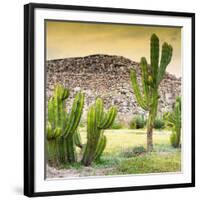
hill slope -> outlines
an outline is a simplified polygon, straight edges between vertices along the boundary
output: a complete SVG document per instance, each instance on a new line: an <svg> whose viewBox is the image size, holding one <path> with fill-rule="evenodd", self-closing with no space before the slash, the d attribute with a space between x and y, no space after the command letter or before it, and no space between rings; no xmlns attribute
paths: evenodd
<svg viewBox="0 0 200 200"><path fill-rule="evenodd" d="M114 104L118 106L119 112L122 116L126 117L130 117L134 114L141 113L145 113L136 103L133 91L131 87L130 79L129 75L131 67L135 69L139 80L141 73L139 65L135 62L129 59L119 56L103 55L100 54L96 55L92 55L84 57L66 58L65 59L51 60L46 62L46 80L47 82L46 87L47 97L51 96L53 88L55 84L60 83L71 90L70 100L74 95L77 91L81 90L85 92L86 98L85 111L91 103L93 103L96 97L99 96L103 98L106 106L112 105ZM165 78L162 82L160 88L160 97L159 112L162 112L170 110L175 100L176 96L180 95L181 91L181 79L177 79L176 77L166 72Z"/></svg>

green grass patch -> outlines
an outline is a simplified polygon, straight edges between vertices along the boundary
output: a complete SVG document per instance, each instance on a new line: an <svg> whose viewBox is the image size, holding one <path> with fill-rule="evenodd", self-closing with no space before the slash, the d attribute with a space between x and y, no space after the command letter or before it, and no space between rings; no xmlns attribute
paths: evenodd
<svg viewBox="0 0 200 200"><path fill-rule="evenodd" d="M141 156L139 156L122 161L113 173L120 174L135 174L152 173L171 172L176 172L181 170L180 152L175 152L177 153L154 153L148 154Z"/></svg>
<svg viewBox="0 0 200 200"><path fill-rule="evenodd" d="M176 149L171 146L169 140L170 132L164 129L162 130L154 130L154 137L153 135L154 143L154 151L151 153L147 153L142 150L146 149L146 130L115 129L111 129L104 132L107 138L107 144L104 152L101 158L98 162L92 163L91 168L92 166L93 171L91 175L95 175L96 172L100 170L105 175L138 174L151 173L172 172L176 172L181 170L181 154L180 149ZM66 165L65 168L70 169L76 169L81 172L87 169L79 163L76 163L71 165ZM80 132L83 143L87 142L86 141L86 128L80 128ZM128 156L124 155L124 152L128 152Z"/></svg>

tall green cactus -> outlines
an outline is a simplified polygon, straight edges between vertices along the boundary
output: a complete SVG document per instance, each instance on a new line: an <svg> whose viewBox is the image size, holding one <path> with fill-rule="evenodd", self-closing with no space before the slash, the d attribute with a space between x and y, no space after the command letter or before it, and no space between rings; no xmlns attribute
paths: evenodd
<svg viewBox="0 0 200 200"><path fill-rule="evenodd" d="M106 138L103 134L104 130L105 129L109 128L113 123L115 119L117 113L117 109L114 107L110 107L107 113L104 112L103 103L102 99L98 98L97 99L95 103L95 104L90 107L88 112L87 121L87 143L84 152L82 160L82 163L86 166L90 165L94 160L98 160L103 152L105 148L106 144Z"/></svg>
<svg viewBox="0 0 200 200"><path fill-rule="evenodd" d="M177 96L176 101L172 112L169 112L164 115L164 119L165 119L167 125L171 127L172 127L172 133L170 137L170 141L172 146L176 148L180 147L181 130L181 98Z"/></svg>
<svg viewBox="0 0 200 200"><path fill-rule="evenodd" d="M83 109L84 101L84 96L81 92L76 94L71 110L68 114L65 107L66 105L66 100L69 95L69 91L62 86L61 85L57 85L54 91L53 95L50 99L48 103L48 118L46 130L47 134L47 140L48 158L49 160L57 163L74 162L76 161L76 156L74 136L75 133L79 124Z"/></svg>
<svg viewBox="0 0 200 200"><path fill-rule="evenodd" d="M137 102L144 110L148 111L147 130L147 150L152 152L153 148L153 126L157 112L158 103L159 95L158 91L160 83L163 79L165 74L166 68L170 62L172 57L172 46L168 44L165 42L162 46L162 52L160 62L159 61L159 39L154 33L151 37L150 42L150 64L149 66L145 57L141 57L140 65L142 73L142 88L141 90L137 80L136 73L134 70L131 70L130 76L131 78L132 85Z"/></svg>

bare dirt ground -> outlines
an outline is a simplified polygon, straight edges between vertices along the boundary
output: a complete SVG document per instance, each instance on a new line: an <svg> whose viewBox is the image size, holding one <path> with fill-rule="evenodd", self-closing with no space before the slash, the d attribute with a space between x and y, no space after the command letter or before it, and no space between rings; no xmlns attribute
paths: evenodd
<svg viewBox="0 0 200 200"><path fill-rule="evenodd" d="M47 178L64 178L77 177L94 176L101 176L106 174L112 171L114 169L112 168L99 168L99 169L91 167L84 167L80 169L58 169L51 167L47 165Z"/></svg>

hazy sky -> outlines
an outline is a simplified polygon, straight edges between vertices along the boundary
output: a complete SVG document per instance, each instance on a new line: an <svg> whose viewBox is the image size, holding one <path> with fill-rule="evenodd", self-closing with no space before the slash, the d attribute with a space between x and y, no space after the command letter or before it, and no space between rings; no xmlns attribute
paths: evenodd
<svg viewBox="0 0 200 200"><path fill-rule="evenodd" d="M95 23L62 22L54 21L46 21L46 30L47 60L71 57L85 56L93 54L101 54L118 55L126 57L138 62L139 62L141 57L145 56L149 63L150 49L150 41L149 39L152 33L156 33L160 39L160 45L165 41L169 43L173 46L173 55L172 60L170 64L166 70L177 76L181 76L181 28L167 27L144 26L132 25L105 24Z"/></svg>

